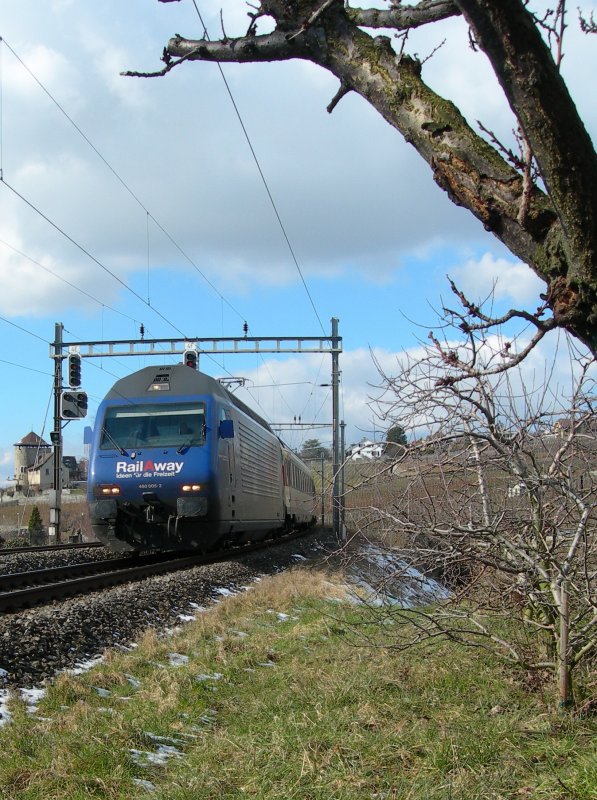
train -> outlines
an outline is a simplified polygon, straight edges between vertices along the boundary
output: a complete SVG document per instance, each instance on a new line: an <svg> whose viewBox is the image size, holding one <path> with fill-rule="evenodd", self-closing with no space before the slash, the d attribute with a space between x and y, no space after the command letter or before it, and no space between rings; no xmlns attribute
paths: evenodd
<svg viewBox="0 0 597 800"><path fill-rule="evenodd" d="M87 496L94 535L113 551L217 550L228 546L278 537L289 530L315 525L315 485L309 468L274 432L268 423L215 379L184 363L143 368L117 381L100 404L91 435Z"/></svg>

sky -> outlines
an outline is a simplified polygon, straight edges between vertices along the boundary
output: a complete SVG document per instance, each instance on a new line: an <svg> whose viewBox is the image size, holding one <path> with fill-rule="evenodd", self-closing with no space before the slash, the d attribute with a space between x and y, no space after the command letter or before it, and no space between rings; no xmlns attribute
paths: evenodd
<svg viewBox="0 0 597 800"><path fill-rule="evenodd" d="M143 323L146 338L242 336L245 320L252 336L317 336L330 333L332 317L338 318L342 341L341 416L346 423L346 443L382 436L390 422L377 418L370 402L381 382L376 362L391 375L402 352L414 351L437 319L436 311L449 295L448 273L473 300L486 296L495 282L495 308L535 307L543 284L466 211L453 205L434 183L429 168L372 107L354 93L347 95L330 116L325 109L339 87L335 77L303 61L222 66L234 104L216 64L186 63L159 80L126 78L122 70L159 70L161 50L174 33L198 39L202 29L192 0L163 3L153 0L0 0L0 342L0 362L5 377L0 402L0 484L14 475L13 444L32 430L49 440L53 365L49 355L56 322L64 325L66 341L137 339ZM202 355L200 369L214 376L243 376L247 384L237 394L277 427L294 419L322 424L331 422L330 355L264 356L246 354L216 359ZM473 127L478 119L506 143L511 141L513 118L483 54L471 51L464 22L455 18L412 33L407 50L423 59L442 45L423 66L423 77L436 92L455 101ZM593 76L597 73L597 42L579 32L575 10L569 13L563 73L590 134L595 138L597 121ZM84 424L93 424L97 406L116 378L160 360L146 356L83 360L83 388L89 393L89 417L64 426L65 454L82 456ZM197 1L212 40L220 35L220 8L228 36L245 33L247 6L238 0ZM283 438L296 448L308 437L331 442L330 427L282 431ZM536 369L555 352L555 340L545 343L528 369ZM582 0L583 12L597 11L596 0Z"/></svg>

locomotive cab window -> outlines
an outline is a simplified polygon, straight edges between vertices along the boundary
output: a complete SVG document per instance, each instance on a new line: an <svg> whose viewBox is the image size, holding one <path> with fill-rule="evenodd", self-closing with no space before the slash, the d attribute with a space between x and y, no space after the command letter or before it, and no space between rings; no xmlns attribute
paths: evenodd
<svg viewBox="0 0 597 800"><path fill-rule="evenodd" d="M100 447L103 451L118 448L166 447L171 446L199 446L205 444L206 426L206 418L205 403L173 403L171 404L159 404L131 405L107 408L103 424Z"/></svg>

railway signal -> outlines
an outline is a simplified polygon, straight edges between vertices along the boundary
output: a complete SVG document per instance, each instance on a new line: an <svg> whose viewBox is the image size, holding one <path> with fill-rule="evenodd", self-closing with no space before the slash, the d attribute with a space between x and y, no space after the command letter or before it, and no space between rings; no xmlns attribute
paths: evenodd
<svg viewBox="0 0 597 800"><path fill-rule="evenodd" d="M77 353L69 353L68 358L68 385L72 388L77 388L81 386L81 356Z"/></svg>
<svg viewBox="0 0 597 800"><path fill-rule="evenodd" d="M196 370L198 365L198 352L194 349L185 349L184 353L183 360L184 365Z"/></svg>
<svg viewBox="0 0 597 800"><path fill-rule="evenodd" d="M86 392L80 392L62 391L60 398L60 417L67 420L84 418L87 414L88 404L88 398Z"/></svg>

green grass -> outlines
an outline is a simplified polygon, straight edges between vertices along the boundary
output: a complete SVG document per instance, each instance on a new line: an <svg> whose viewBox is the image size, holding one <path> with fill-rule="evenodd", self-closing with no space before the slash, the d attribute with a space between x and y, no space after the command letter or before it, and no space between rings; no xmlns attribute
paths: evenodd
<svg viewBox="0 0 597 800"><path fill-rule="evenodd" d="M437 642L429 648L401 653L354 647L344 633L360 616L360 609L336 602L340 592L323 574L299 570L260 582L252 591L225 601L169 640L148 634L133 653L110 654L106 662L85 676L60 676L33 717L18 700L13 703L14 722L0 731L0 798L26 800L151 797L175 800L218 798L388 799L525 798L557 800L597 797L597 720L560 715L552 710L553 687L528 693L518 678L484 655ZM160 742L178 750L161 765L142 762L132 751L155 753ZM185 664L172 666L168 655L175 652L189 657ZM154 791L135 781L145 780L156 786ZM97 688L111 692L102 697Z"/></svg>

